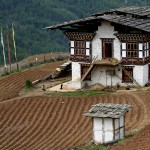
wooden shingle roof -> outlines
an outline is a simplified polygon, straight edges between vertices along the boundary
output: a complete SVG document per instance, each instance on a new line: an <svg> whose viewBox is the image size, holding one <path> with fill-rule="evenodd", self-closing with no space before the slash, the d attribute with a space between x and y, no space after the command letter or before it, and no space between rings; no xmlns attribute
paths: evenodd
<svg viewBox="0 0 150 150"><path fill-rule="evenodd" d="M141 30L148 32L150 32L150 8L149 6L143 7L137 7L131 6L133 7L126 7L110 10L106 12L100 13L98 13L86 18L69 21L70 22L65 22L61 24L53 25L45 28L45 29L49 29L53 30L56 29L60 29L64 27L68 27L73 28L70 26L75 25L81 25L85 24L85 27L88 23L92 23L96 25L97 21L105 20L111 22L125 26L127 26ZM143 19L143 16L147 16L145 17ZM137 15L136 17L133 15ZM126 15L129 14L131 15Z"/></svg>
<svg viewBox="0 0 150 150"><path fill-rule="evenodd" d="M138 6L130 6L128 7L123 7L116 9L111 9L105 12L100 12L92 15L92 16L96 16L110 13L115 12L117 13L118 12L125 14L129 14L139 16L146 16L150 15L150 6L136 7Z"/></svg>
<svg viewBox="0 0 150 150"><path fill-rule="evenodd" d="M98 103L100 104L93 105L91 109L83 115L91 117L108 118L119 118L125 114L132 106L127 104L118 104L102 103Z"/></svg>

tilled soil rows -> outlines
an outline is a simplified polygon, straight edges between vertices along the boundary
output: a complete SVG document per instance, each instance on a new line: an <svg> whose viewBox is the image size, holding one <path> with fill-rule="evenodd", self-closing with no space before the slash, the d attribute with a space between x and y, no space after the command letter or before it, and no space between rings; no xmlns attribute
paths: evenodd
<svg viewBox="0 0 150 150"><path fill-rule="evenodd" d="M123 143L113 148L115 150L121 150L123 149L128 150L133 150L150 149L149 138L150 140L150 129L149 125L150 123L149 119L150 115L150 92L130 93L120 94L100 95L88 97L64 97L38 96L22 97L18 97L19 92L24 86L26 79L35 80L43 77L53 71L56 67L65 62L58 62L40 68L28 70L7 76L0 79L0 150L62 150L70 148L89 142L92 138L92 122L91 118L86 117L82 114L89 110L92 105L99 103L117 103L130 104L134 107L126 114L126 130L128 133L132 131L133 132L140 129L145 126L146 126L143 130L136 135L127 140Z"/></svg>
<svg viewBox="0 0 150 150"><path fill-rule="evenodd" d="M91 140L92 134L92 123L91 118L86 117L82 114L89 110L92 105L102 102L103 103L125 103L133 105L133 109L128 112L126 116L126 125L128 131L134 129L140 124L144 121L144 106L139 103L135 98L134 95L124 95L101 95L90 97L52 97L44 96L26 97L15 100L3 102L0 105L0 111L1 109L0 118L0 150L13 150L11 149L19 150L45 150L43 149L52 150L60 150L79 145ZM150 138L142 136L140 137L146 138ZM150 106L146 106L145 109L146 109ZM141 142L145 142L142 139ZM127 144L126 147L130 145Z"/></svg>
<svg viewBox="0 0 150 150"><path fill-rule="evenodd" d="M63 64L66 61L59 61L61 62L52 63L42 67L26 70L27 71L15 73L11 75L4 77L0 79L0 101L9 100L7 99L13 98L17 96L18 96L19 91L25 86L25 81L28 79L32 81L39 79L40 79L45 76L46 76L56 69L59 65Z"/></svg>

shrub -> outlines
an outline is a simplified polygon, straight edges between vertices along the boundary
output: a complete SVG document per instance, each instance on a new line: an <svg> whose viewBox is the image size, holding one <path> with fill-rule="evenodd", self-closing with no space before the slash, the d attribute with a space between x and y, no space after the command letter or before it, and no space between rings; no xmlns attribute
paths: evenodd
<svg viewBox="0 0 150 150"><path fill-rule="evenodd" d="M32 87L33 87L32 82L30 80L26 80L25 85L26 88L28 89Z"/></svg>

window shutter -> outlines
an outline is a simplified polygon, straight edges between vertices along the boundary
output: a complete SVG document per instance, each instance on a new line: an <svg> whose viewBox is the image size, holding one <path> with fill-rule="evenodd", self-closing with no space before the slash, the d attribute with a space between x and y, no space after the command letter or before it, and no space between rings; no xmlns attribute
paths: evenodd
<svg viewBox="0 0 150 150"><path fill-rule="evenodd" d="M71 55L74 55L74 48L71 48Z"/></svg>
<svg viewBox="0 0 150 150"><path fill-rule="evenodd" d="M122 50L126 50L126 43L122 43Z"/></svg>
<svg viewBox="0 0 150 150"><path fill-rule="evenodd" d="M71 41L71 47L74 48L74 41Z"/></svg>
<svg viewBox="0 0 150 150"><path fill-rule="evenodd" d="M139 50L143 50L143 43L139 43Z"/></svg>
<svg viewBox="0 0 150 150"><path fill-rule="evenodd" d="M86 49L89 49L90 47L90 42L86 42Z"/></svg>

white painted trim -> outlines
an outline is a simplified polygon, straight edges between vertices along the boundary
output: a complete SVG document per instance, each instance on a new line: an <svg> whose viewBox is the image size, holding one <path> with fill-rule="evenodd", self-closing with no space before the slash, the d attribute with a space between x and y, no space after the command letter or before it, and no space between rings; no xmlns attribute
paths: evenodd
<svg viewBox="0 0 150 150"><path fill-rule="evenodd" d="M126 57L126 51L122 51L122 57Z"/></svg>
<svg viewBox="0 0 150 150"><path fill-rule="evenodd" d="M147 50L147 58L149 55L149 50Z"/></svg>
<svg viewBox="0 0 150 150"><path fill-rule="evenodd" d="M143 51L139 51L139 58L143 58Z"/></svg>
<svg viewBox="0 0 150 150"><path fill-rule="evenodd" d="M71 47L74 47L74 41L71 41Z"/></svg>
<svg viewBox="0 0 150 150"><path fill-rule="evenodd" d="M122 50L126 50L126 43L122 43Z"/></svg>
<svg viewBox="0 0 150 150"><path fill-rule="evenodd" d="M86 48L90 48L90 42L88 41L86 41Z"/></svg>
<svg viewBox="0 0 150 150"><path fill-rule="evenodd" d="M143 43L139 43L139 50L143 50Z"/></svg>
<svg viewBox="0 0 150 150"><path fill-rule="evenodd" d="M90 56L90 50L88 49L86 49L86 56Z"/></svg>

